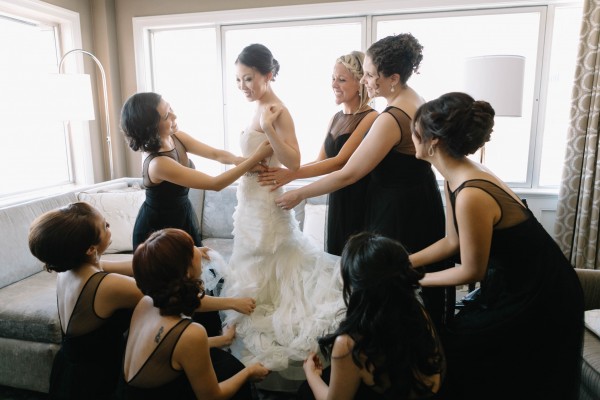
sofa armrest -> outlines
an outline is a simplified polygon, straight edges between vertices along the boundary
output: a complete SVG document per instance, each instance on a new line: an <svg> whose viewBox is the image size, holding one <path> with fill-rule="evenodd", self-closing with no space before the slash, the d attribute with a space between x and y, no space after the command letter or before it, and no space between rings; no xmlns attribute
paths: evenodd
<svg viewBox="0 0 600 400"><path fill-rule="evenodd" d="M574 268L578 276L583 289L585 306L585 310L600 309L600 270Z"/></svg>

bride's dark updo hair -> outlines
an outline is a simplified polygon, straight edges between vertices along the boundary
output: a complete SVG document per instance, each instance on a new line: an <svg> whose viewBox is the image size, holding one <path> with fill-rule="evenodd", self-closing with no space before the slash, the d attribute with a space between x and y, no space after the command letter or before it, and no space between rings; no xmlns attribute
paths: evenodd
<svg viewBox="0 0 600 400"><path fill-rule="evenodd" d="M251 68L254 68L259 71L262 75L266 75L270 72L272 72L272 80L274 81L279 71L280 67L279 63L273 56L270 50L265 46L261 44L251 44L243 49L236 59L235 64L240 63Z"/></svg>
<svg viewBox="0 0 600 400"><path fill-rule="evenodd" d="M190 316L200 306L200 300L204 295L203 282L196 277L189 277L188 272L192 263L195 245L189 234L182 230L171 228L155 231L144 243L139 245L135 251L132 262L134 275L137 285L144 294L152 298L155 307L160 308L160 315L178 315L182 314Z"/></svg>
<svg viewBox="0 0 600 400"><path fill-rule="evenodd" d="M443 95L436 99L423 104L417 111L412 124L413 134L422 140L440 139L439 146L443 146L452 157L458 158L472 154L489 141L493 130L495 111L488 102L480 100L476 101L470 95L460 92L452 92Z"/></svg>

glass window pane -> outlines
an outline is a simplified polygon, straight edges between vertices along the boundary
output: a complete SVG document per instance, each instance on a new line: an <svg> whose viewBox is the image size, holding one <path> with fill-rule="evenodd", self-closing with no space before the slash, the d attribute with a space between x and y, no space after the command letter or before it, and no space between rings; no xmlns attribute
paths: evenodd
<svg viewBox="0 0 600 400"><path fill-rule="evenodd" d="M219 149L224 147L222 108L221 101L221 81L215 28L195 28L153 32L152 50L153 58L153 91L160 93L171 105L177 117L178 127L204 143ZM223 165L215 161L191 155L197 170L215 176L223 171Z"/></svg>
<svg viewBox="0 0 600 400"><path fill-rule="evenodd" d="M253 43L261 43L268 47L281 65L279 74L272 84L274 90L280 99L286 104L292 115L301 153L301 164L313 161L317 156L325 137L329 121L333 115L340 108L335 103L331 85L331 78L335 60L340 56L355 50L361 50L362 36L362 26L360 22L341 22L298 26L268 26L240 29L230 29L225 32L225 95L227 107L226 121L228 146L234 153L239 154L239 134L250 121L255 104L249 104L237 87L235 79L235 60L244 47Z"/></svg>
<svg viewBox="0 0 600 400"><path fill-rule="evenodd" d="M464 62L467 57L504 54L524 56L526 60L524 86L523 117L497 117L491 140L485 147L485 163L505 181L520 184L527 182L530 138L540 13L535 11L522 13L475 15L446 14L442 15L429 15L425 18L386 20L377 21L377 38L404 32L411 32L423 46L423 60L418 74L412 76L408 83L423 96L429 100L451 91L464 91ZM499 76L500 80L510 78Z"/></svg>
<svg viewBox="0 0 600 400"><path fill-rule="evenodd" d="M541 161L539 182L540 186L558 186L562 178L562 171L565 152L565 146L570 117L572 90L576 64L582 7L562 7L556 9L554 24L547 93Z"/></svg>
<svg viewBox="0 0 600 400"><path fill-rule="evenodd" d="M35 96L40 96L38 88L30 86L45 73L57 73L57 57L55 37L53 28L0 17L0 72L3 97L0 105L3 128L0 132L0 140L3 144L3 157L0 157L0 170L4 171L0 176L0 196L4 196L66 183L70 181L69 164L65 131L65 127L61 121L50 121L42 117L44 110L36 109L35 105L43 105L43 101L35 101Z"/></svg>

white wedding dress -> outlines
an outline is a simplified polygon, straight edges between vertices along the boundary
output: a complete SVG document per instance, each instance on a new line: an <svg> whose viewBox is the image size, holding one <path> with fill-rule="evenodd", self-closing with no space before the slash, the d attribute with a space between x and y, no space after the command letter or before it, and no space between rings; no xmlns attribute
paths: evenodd
<svg viewBox="0 0 600 400"><path fill-rule="evenodd" d="M283 191L282 187L272 192L270 186L259 186L256 174L250 173L241 178L237 192L238 203L233 216L234 224L234 242L232 256L223 274L224 284L221 296L255 297L257 305L255 311L248 316L232 311L223 312L225 324L236 323L236 338L231 351L245 364L260 362L273 371L280 371L282 376L293 379L304 379L302 372L298 377L298 371L290 374L289 360L303 361L309 352L318 350L317 337L334 331L345 314L345 308L342 296L342 283L339 268L340 257L329 254L318 248L301 232L293 211L283 210L276 206L275 200ZM267 138L263 132L245 130L241 136L242 155L248 156ZM269 161L271 167L282 166L273 155Z"/></svg>

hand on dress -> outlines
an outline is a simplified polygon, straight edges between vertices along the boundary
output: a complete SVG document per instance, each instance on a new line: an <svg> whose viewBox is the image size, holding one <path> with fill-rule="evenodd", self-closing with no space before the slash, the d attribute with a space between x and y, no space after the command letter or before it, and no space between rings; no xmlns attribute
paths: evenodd
<svg viewBox="0 0 600 400"><path fill-rule="evenodd" d="M250 157L251 159L256 160L257 166L261 166L265 170L268 164L267 159L270 158L273 153L273 150L268 140L261 143Z"/></svg>
<svg viewBox="0 0 600 400"><path fill-rule="evenodd" d="M288 169L284 168L280 168L274 167L275 168L270 168L266 171L259 174L258 181L261 186L272 186L271 191L272 191L292 181L293 179L293 172Z"/></svg>
<svg viewBox="0 0 600 400"><path fill-rule="evenodd" d="M247 297L242 298L233 298L232 303L232 309L242 314L249 315L253 312L256 307L256 303L255 299Z"/></svg>
<svg viewBox="0 0 600 400"><path fill-rule="evenodd" d="M273 126L274 123L282 112L283 108L282 104L271 104L264 107L260 116L260 120L259 122L261 127L264 132L270 131L274 131Z"/></svg>
<svg viewBox="0 0 600 400"><path fill-rule="evenodd" d="M251 382L258 382L264 380L270 372L270 370L265 367L260 363L256 363L247 367L249 371L249 378Z"/></svg>
<svg viewBox="0 0 600 400"><path fill-rule="evenodd" d="M225 325L223 328L222 332L223 342L223 347L232 345L236 333L236 329L235 325Z"/></svg>
<svg viewBox="0 0 600 400"><path fill-rule="evenodd" d="M211 259L209 255L208 254L209 251L212 250L211 248L207 247L198 247L199 251L200 249L201 257L206 259L210 261Z"/></svg>
<svg viewBox="0 0 600 400"><path fill-rule="evenodd" d="M300 203L303 199L299 194L298 189L292 190L285 193L278 197L275 201L276 205L284 210L288 210L293 208Z"/></svg>
<svg viewBox="0 0 600 400"><path fill-rule="evenodd" d="M308 356L304 361L303 366L304 371L306 375L316 375L320 377L322 376L323 366L319 357L315 352L311 352Z"/></svg>

